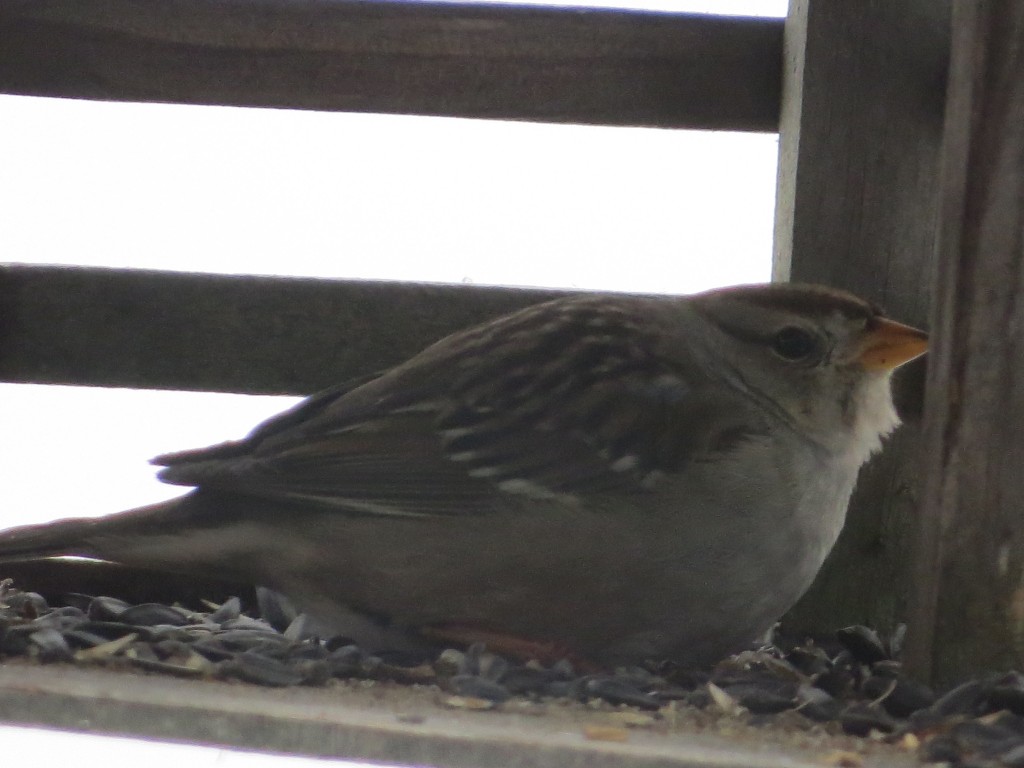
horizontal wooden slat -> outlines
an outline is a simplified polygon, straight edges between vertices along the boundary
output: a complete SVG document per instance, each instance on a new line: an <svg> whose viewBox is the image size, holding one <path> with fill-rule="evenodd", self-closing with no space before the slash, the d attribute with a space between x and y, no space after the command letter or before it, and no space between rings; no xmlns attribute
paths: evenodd
<svg viewBox="0 0 1024 768"><path fill-rule="evenodd" d="M452 331L561 294L547 291L424 284L204 275L165 272L0 265L0 381L283 394L308 394L329 385L396 364Z"/></svg>
<svg viewBox="0 0 1024 768"><path fill-rule="evenodd" d="M0 93L94 99L274 107L603 124L765 131L777 131L781 82L782 20L716 17L667 13L354 0L149 0L4 0L0 7Z"/></svg>

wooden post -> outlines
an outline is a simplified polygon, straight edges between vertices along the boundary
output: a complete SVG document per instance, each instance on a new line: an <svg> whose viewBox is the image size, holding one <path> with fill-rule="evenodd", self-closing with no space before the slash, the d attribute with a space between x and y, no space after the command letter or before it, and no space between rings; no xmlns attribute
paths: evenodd
<svg viewBox="0 0 1024 768"><path fill-rule="evenodd" d="M942 156L942 197L934 319L925 426L925 491L922 515L918 520L916 564L907 659L917 673L944 684L984 670L1018 667L1024 662L1024 0L956 3L946 125Z"/></svg>
<svg viewBox="0 0 1024 768"><path fill-rule="evenodd" d="M948 0L850 2L846 0L793 0L786 23L774 272L775 279L825 283L844 288L882 304L895 318L921 326L927 324L937 206L938 166L948 54L950 8ZM826 632L852 622L865 622L885 630L906 617L907 556L919 485L915 461L921 442L913 414L920 409L923 366L908 367L897 397L907 423L861 474L842 537L811 591L787 617L784 626L799 633Z"/></svg>

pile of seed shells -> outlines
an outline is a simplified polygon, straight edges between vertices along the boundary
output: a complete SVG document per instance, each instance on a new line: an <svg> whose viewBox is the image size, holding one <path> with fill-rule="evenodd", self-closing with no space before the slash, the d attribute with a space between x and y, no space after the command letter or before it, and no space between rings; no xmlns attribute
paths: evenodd
<svg viewBox="0 0 1024 768"><path fill-rule="evenodd" d="M345 638L320 638L313 633L309 620L275 592L258 589L258 616L245 615L237 597L199 611L155 603L132 605L111 597L68 594L52 606L39 594L14 588L9 580L0 582L0 658L28 657L43 663L65 662L147 670L180 676L238 680L265 686L327 685L334 679L363 679L437 685L450 699L477 708L497 707L515 696L536 701L562 699L623 705L658 714L665 706L711 709L741 717L752 725L770 725L775 717L792 711L812 722L830 724L839 731L916 748L922 760L964 766L1024 766L1024 675L1014 672L966 682L941 695L903 675L899 658L902 633L884 641L873 631L860 625L841 629L830 643L783 643L738 654L707 670L684 670L666 664L620 669L608 674L580 674L567 659L545 666L533 661L519 664L476 645L466 650L444 649L431 658L403 653L369 654Z"/></svg>

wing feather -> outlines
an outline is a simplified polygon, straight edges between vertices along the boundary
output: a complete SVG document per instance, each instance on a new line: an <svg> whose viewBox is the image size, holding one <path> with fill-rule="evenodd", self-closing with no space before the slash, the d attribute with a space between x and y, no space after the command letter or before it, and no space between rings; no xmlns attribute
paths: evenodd
<svg viewBox="0 0 1024 768"><path fill-rule="evenodd" d="M480 513L504 507L512 500L535 499L574 505L589 492L645 494L656 475L674 472L711 451L724 450L747 435L734 403L726 400L692 371L682 370L659 354L650 334L621 307L604 298L551 302L447 339L390 372L357 385L347 385L323 392L258 427L244 440L207 449L160 457L155 461L166 465L160 476L165 481L266 498L315 504L362 514L423 515Z"/></svg>

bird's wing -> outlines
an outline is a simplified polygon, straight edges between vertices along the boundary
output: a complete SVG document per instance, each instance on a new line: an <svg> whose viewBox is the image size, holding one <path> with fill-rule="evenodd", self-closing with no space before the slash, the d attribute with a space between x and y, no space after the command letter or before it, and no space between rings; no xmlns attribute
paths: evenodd
<svg viewBox="0 0 1024 768"><path fill-rule="evenodd" d="M594 300L544 305L447 339L398 368L361 386L326 391L258 427L245 441L156 459L165 481L289 502L310 503L355 512L395 515L456 514L499 509L515 497L575 504L585 493L644 493L657 484L658 477L749 437L749 430L734 401L660 355L647 331L625 313L609 322L606 298L598 310Z"/></svg>

